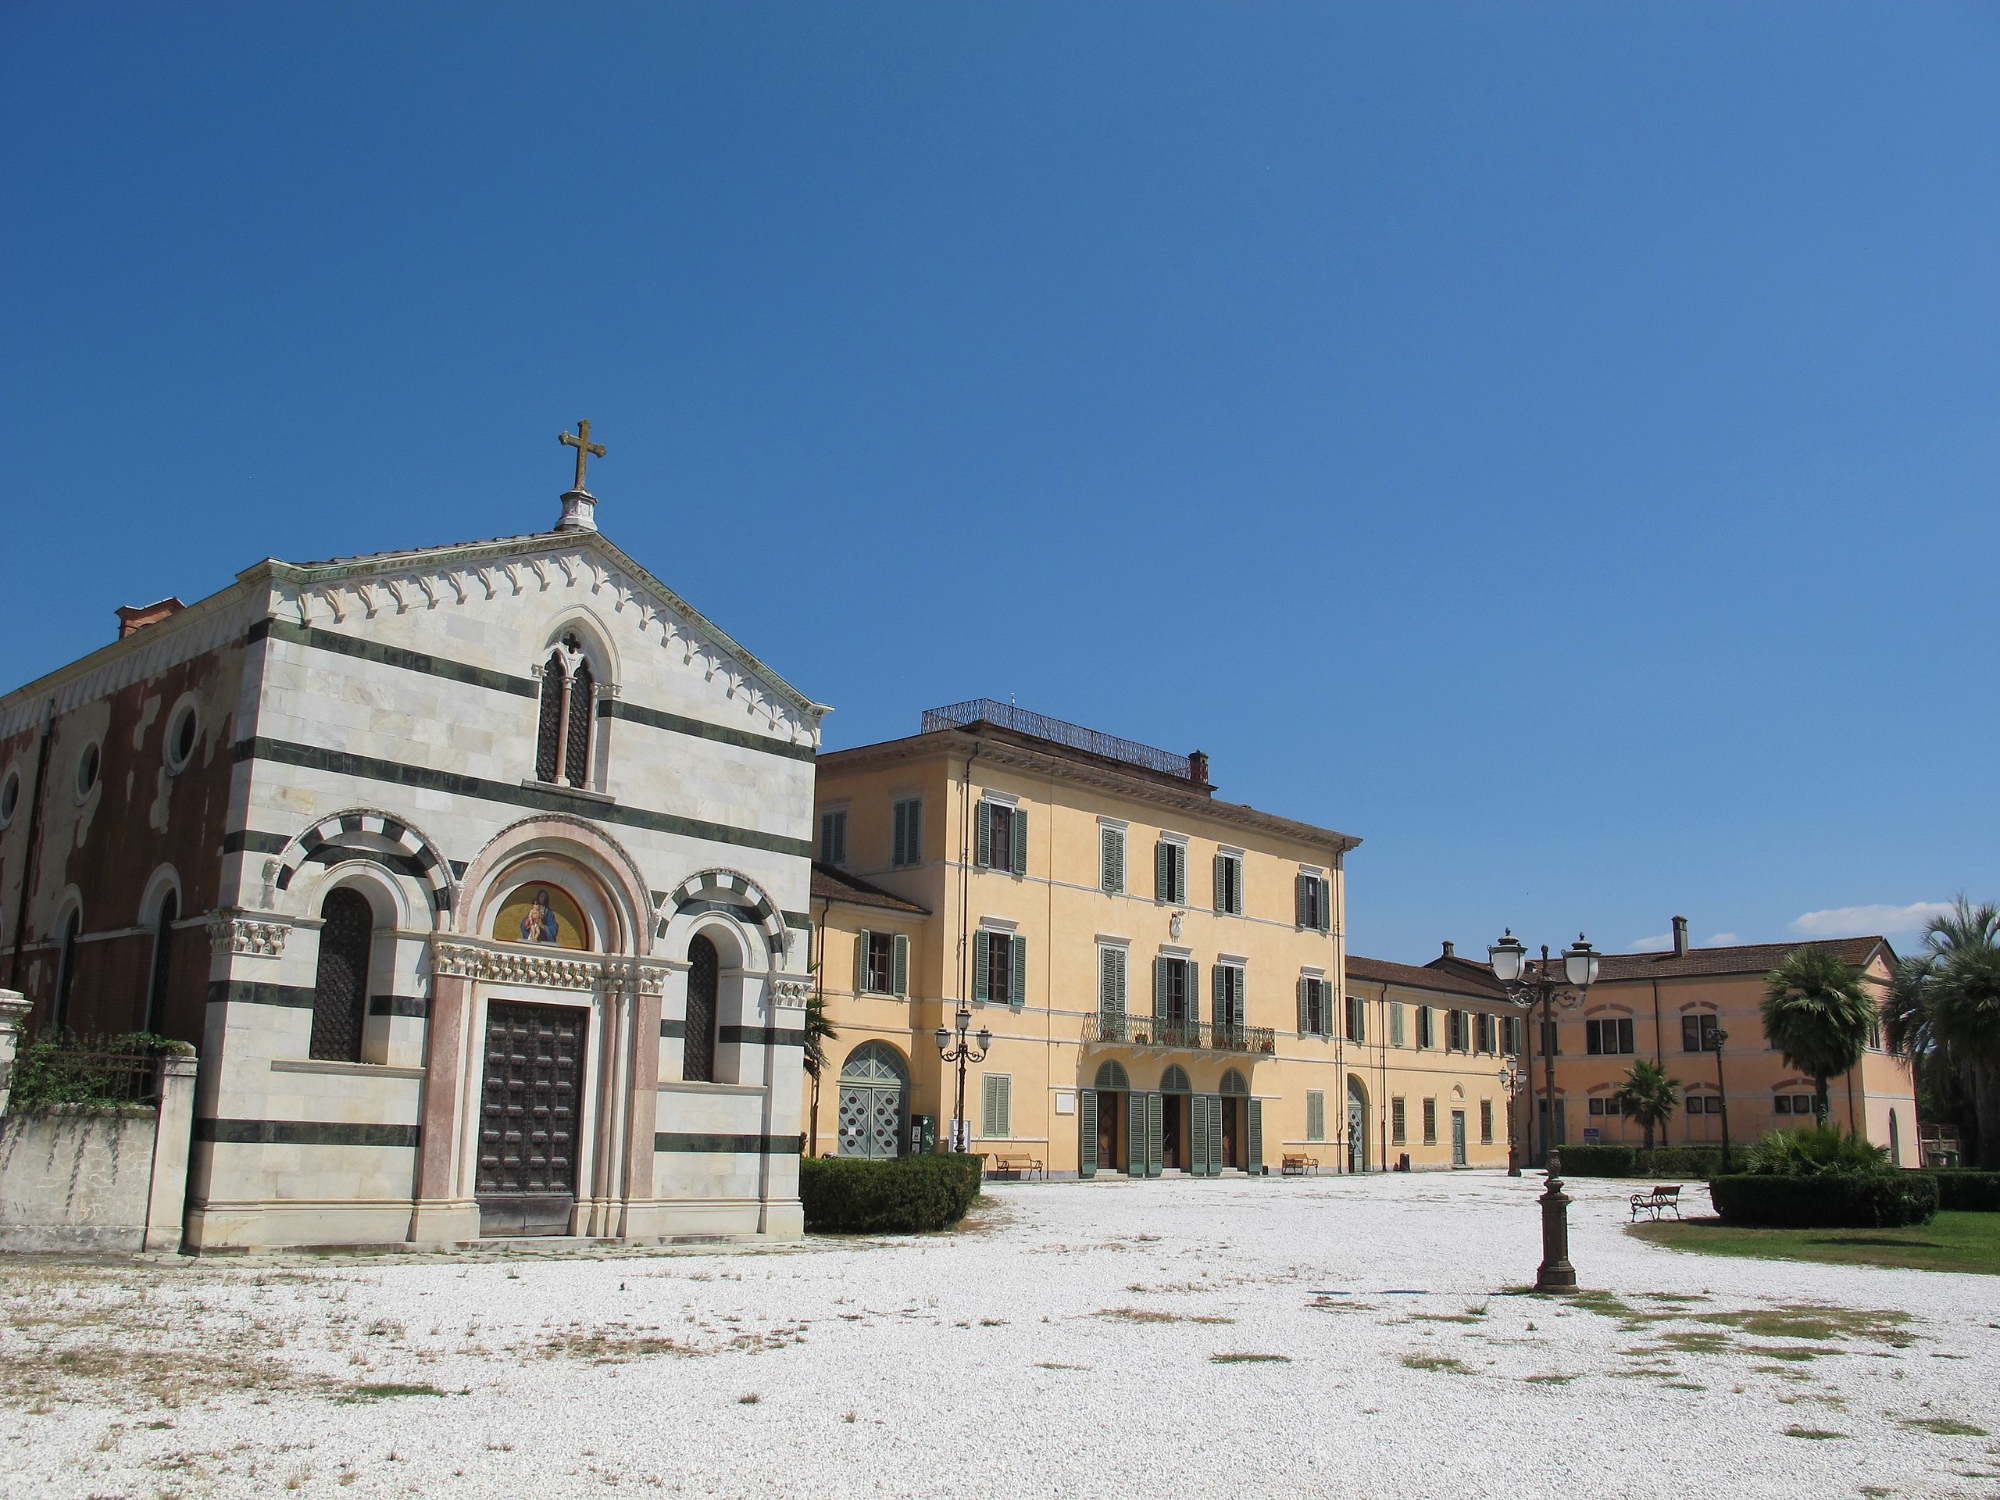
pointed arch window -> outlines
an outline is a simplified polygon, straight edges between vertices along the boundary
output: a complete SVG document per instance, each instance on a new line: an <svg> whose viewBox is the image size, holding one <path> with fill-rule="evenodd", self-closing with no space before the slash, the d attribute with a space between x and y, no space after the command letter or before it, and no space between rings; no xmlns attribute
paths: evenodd
<svg viewBox="0 0 2000 1500"><path fill-rule="evenodd" d="M595 699L595 677L577 636L573 632L565 635L543 665L537 744L536 775L538 780L581 788L588 785Z"/></svg>
<svg viewBox="0 0 2000 1500"><path fill-rule="evenodd" d="M158 1033L162 1027L171 967L173 932L179 913L178 895L174 890L168 890L162 896L155 926L153 957L149 979L145 1011L140 1030L147 1033Z"/></svg>

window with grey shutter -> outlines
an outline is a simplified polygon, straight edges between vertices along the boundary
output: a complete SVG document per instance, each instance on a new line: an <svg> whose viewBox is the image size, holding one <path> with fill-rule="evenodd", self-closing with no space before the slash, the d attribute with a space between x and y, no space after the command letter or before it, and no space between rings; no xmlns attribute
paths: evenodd
<svg viewBox="0 0 2000 1500"><path fill-rule="evenodd" d="M1400 1002L1391 1002L1389 1006L1390 1041L1392 1046L1400 1048L1406 1045L1404 1004Z"/></svg>
<svg viewBox="0 0 2000 1500"><path fill-rule="evenodd" d="M869 929L863 928L857 933L856 948L855 991L857 995L867 993L870 989L871 952L873 935Z"/></svg>
<svg viewBox="0 0 2000 1500"><path fill-rule="evenodd" d="M893 940L892 975L892 993L900 997L907 997L909 992L908 978L910 945L910 937L906 934L895 934Z"/></svg>
<svg viewBox="0 0 2000 1500"><path fill-rule="evenodd" d="M1027 809L1017 807L1012 810L1011 829L1011 872L1018 877L1026 875L1028 846L1027 827Z"/></svg>
<svg viewBox="0 0 2000 1500"><path fill-rule="evenodd" d="M1009 974L1008 1003L1018 1008L1025 1004L1027 943L1025 936L1015 935L1010 939L1009 952Z"/></svg>
<svg viewBox="0 0 2000 1500"><path fill-rule="evenodd" d="M1101 827L1100 832L1100 887L1107 893L1122 893L1125 888L1125 832L1120 829Z"/></svg>
<svg viewBox="0 0 2000 1500"><path fill-rule="evenodd" d="M1306 1118L1305 1133L1307 1141L1320 1142L1325 1140L1325 1093L1319 1090L1307 1090L1306 1095Z"/></svg>
<svg viewBox="0 0 2000 1500"><path fill-rule="evenodd" d="M1173 846L1163 839L1156 843L1156 900L1163 903L1171 903L1173 899L1172 866Z"/></svg>
<svg viewBox="0 0 2000 1500"><path fill-rule="evenodd" d="M1126 1005L1127 951L1121 948L1107 946L1100 948L1100 1038L1107 1041L1123 1041Z"/></svg>
<svg viewBox="0 0 2000 1500"><path fill-rule="evenodd" d="M1163 957L1156 957L1153 961L1154 985L1154 999L1153 1016L1156 1023L1165 1021L1168 1016L1168 960Z"/></svg>
<svg viewBox="0 0 2000 1500"><path fill-rule="evenodd" d="M1392 1097L1391 1102L1391 1143L1398 1145L1407 1144L1406 1100L1401 1097Z"/></svg>
<svg viewBox="0 0 2000 1500"><path fill-rule="evenodd" d="M1079 1135L1079 1177L1094 1178L1098 1169L1099 1134L1098 1121L1098 1093L1092 1089L1079 1090L1078 1101Z"/></svg>
<svg viewBox="0 0 2000 1500"><path fill-rule="evenodd" d="M1305 976L1301 976L1297 982L1297 1029L1301 1038L1309 1033L1309 1025L1307 987L1310 982Z"/></svg>
<svg viewBox="0 0 2000 1500"><path fill-rule="evenodd" d="M844 809L825 812L821 817L820 860L824 863L836 865L843 864L846 858L845 842L847 814Z"/></svg>
<svg viewBox="0 0 2000 1500"><path fill-rule="evenodd" d="M1436 1102L1434 1098L1424 1098L1422 1102L1423 1143L1429 1145L1437 1144L1437 1117Z"/></svg>
<svg viewBox="0 0 2000 1500"><path fill-rule="evenodd" d="M893 804L892 864L897 867L909 867L921 864L921 821L922 803L920 799L904 799Z"/></svg>
<svg viewBox="0 0 2000 1500"><path fill-rule="evenodd" d="M973 985L973 999L977 1002L984 1003L989 1001L991 984L991 934L981 930L974 934L973 949L974 966Z"/></svg>
<svg viewBox="0 0 2000 1500"><path fill-rule="evenodd" d="M983 1075L982 1137L1004 1139L1011 1135L1011 1075L988 1072Z"/></svg>
<svg viewBox="0 0 2000 1500"><path fill-rule="evenodd" d="M975 865L986 869L992 865L992 838L993 804L982 799L975 806Z"/></svg>

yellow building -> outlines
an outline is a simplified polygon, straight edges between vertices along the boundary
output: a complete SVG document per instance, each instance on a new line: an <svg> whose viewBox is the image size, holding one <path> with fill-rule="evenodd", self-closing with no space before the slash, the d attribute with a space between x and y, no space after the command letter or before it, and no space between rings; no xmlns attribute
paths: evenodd
<svg viewBox="0 0 2000 1500"><path fill-rule="evenodd" d="M992 1039L986 1057L967 1068L964 1114L972 1148L1000 1160L1035 1161L1050 1175L1277 1170L1289 1155L1345 1166L1352 1098L1369 1121L1354 1163L1381 1166L1395 1097L1413 1112L1434 1101L1434 1145L1419 1140L1420 1114L1406 1117L1407 1148L1419 1164L1450 1164L1453 1110L1464 1111L1468 1162L1505 1162L1504 1119L1489 1145L1479 1123L1498 1060L1467 1047L1417 1049L1415 1007L1470 1000L1430 976L1431 998L1380 1002L1381 1041L1359 1036L1371 1019L1345 989L1344 859L1359 839L1214 798L1204 755L1176 755L981 700L926 713L919 735L819 756L816 805L819 861L813 909L816 981L836 1029L813 1133L823 1153L887 1156L948 1132L956 1111L956 1071L941 1062L935 1035L964 1003ZM1408 1005L1409 1044L1390 1043L1391 1015Z"/></svg>
<svg viewBox="0 0 2000 1500"><path fill-rule="evenodd" d="M1725 1121L1731 1142L1742 1146L1775 1129L1814 1124L1813 1079L1790 1067L1765 1040L1760 1011L1768 974L1799 946L1828 948L1863 972L1864 986L1878 1003L1887 995L1897 958L1885 938L1865 937L1816 942L1691 948L1685 918L1674 918L1674 947L1660 952L1603 956L1599 978L1578 1009L1558 1013L1555 1042L1557 1139L1641 1142L1641 1128L1621 1115L1612 1096L1636 1057L1658 1061L1683 1085L1683 1107L1666 1128L1671 1142L1720 1144ZM1878 1025L1858 1066L1830 1081L1831 1123L1889 1149L1900 1166L1920 1165L1913 1079L1907 1060L1882 1051ZM1542 1087L1543 1065L1539 1050L1535 1062L1535 1087ZM1719 1060L1713 1042L1718 1029L1727 1036Z"/></svg>

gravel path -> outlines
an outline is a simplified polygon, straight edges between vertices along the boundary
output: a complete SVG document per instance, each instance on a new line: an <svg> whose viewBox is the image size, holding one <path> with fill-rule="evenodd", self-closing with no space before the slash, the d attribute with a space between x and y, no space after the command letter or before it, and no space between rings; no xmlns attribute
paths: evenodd
<svg viewBox="0 0 2000 1500"><path fill-rule="evenodd" d="M0 1494L91 1496L326 1494L529 1495L627 1491L750 1496L1543 1496L1990 1496L2000 1493L2000 1444L1965 1427L2000 1432L2000 1278L1701 1257L1658 1249L1623 1235L1625 1183L1573 1183L1573 1255L1588 1295L1571 1304L1519 1294L1538 1261L1537 1179L1473 1174L999 1186L963 1235L742 1249L87 1265L8 1261L0 1276Z"/></svg>

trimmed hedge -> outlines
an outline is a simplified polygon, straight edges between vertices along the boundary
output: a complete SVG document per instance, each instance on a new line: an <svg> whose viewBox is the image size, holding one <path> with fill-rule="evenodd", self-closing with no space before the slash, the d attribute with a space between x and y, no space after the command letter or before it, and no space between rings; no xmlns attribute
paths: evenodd
<svg viewBox="0 0 2000 1500"><path fill-rule="evenodd" d="M1886 1228L1928 1223L1939 1209L1939 1186L1930 1173L1897 1170L1877 1173L1829 1172L1808 1175L1734 1174L1709 1181L1711 1200L1725 1224L1761 1227L1816 1228Z"/></svg>
<svg viewBox="0 0 2000 1500"><path fill-rule="evenodd" d="M1649 1150L1628 1144L1583 1144L1558 1147L1564 1176L1630 1178L1706 1178L1718 1173L1721 1163L1720 1147L1694 1146L1662 1146Z"/></svg>
<svg viewBox="0 0 2000 1500"><path fill-rule="evenodd" d="M1922 1174L1936 1181L1939 1191L1939 1209L1944 1211L2000 1212L2000 1172L1982 1171L1966 1169L1932 1169Z"/></svg>
<svg viewBox="0 0 2000 1500"><path fill-rule="evenodd" d="M976 1154L919 1154L888 1160L841 1157L801 1157L799 1191L808 1232L904 1233L933 1231L957 1225L979 1195L984 1159Z"/></svg>

